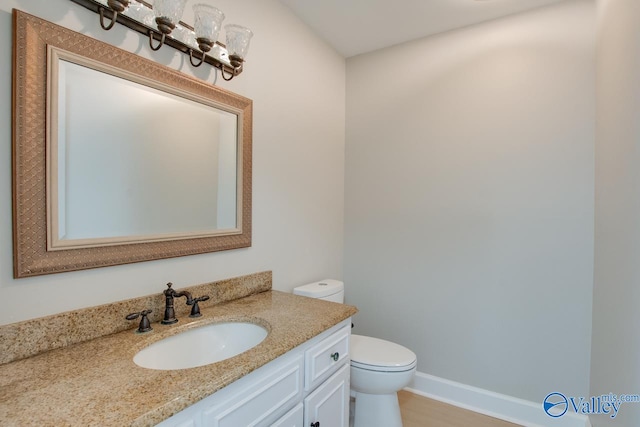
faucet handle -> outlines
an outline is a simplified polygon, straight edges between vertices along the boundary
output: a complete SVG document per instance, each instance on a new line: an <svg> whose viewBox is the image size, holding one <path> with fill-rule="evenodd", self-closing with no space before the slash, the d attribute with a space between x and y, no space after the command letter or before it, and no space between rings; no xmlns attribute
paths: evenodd
<svg viewBox="0 0 640 427"><path fill-rule="evenodd" d="M198 304L199 302L208 300L211 298L207 295L202 296L197 298L193 298L191 301L187 301L187 304L192 306L191 312L189 316L193 318L201 316L200 309Z"/></svg>
<svg viewBox="0 0 640 427"><path fill-rule="evenodd" d="M147 315L153 311L151 310L142 310L144 311L132 313L126 316L126 320L133 320L141 316L141 318L138 329L137 328L136 332L141 333L152 331L152 328L148 319Z"/></svg>

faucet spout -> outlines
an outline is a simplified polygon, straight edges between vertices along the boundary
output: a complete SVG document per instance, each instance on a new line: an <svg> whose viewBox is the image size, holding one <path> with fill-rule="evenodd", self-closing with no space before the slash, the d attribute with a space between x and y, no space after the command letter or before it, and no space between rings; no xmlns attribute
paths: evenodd
<svg viewBox="0 0 640 427"><path fill-rule="evenodd" d="M170 281L167 285L167 289L163 292L165 296L165 310L163 319L161 323L166 325L171 324L178 322L178 320L175 316L174 302L174 298L185 296L187 299L187 305L193 305L193 299L189 291L184 291L176 292L172 287L173 284Z"/></svg>
<svg viewBox="0 0 640 427"><path fill-rule="evenodd" d="M201 315L198 303L200 302L209 300L209 296L205 295L195 298L194 299L189 291L183 291L177 292L172 287L172 283L167 283L167 289L162 293L166 296L164 317L161 323L166 325L178 322L178 320L175 315L174 303L174 299L185 296L187 300L186 304L192 307L190 317L200 317Z"/></svg>
<svg viewBox="0 0 640 427"><path fill-rule="evenodd" d="M186 303L188 305L192 305L193 303L193 299L191 293L187 291L181 291L179 292L175 292L174 297L175 298L185 296L187 300Z"/></svg>

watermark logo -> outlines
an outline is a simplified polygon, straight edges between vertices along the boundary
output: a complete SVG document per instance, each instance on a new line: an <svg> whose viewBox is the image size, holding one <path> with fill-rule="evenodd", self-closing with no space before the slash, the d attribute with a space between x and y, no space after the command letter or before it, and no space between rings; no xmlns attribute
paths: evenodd
<svg viewBox="0 0 640 427"><path fill-rule="evenodd" d="M588 397L567 397L563 394L558 392L554 392L547 395L543 401L543 409L548 416L555 418L561 417L567 413L570 409L577 414L588 415L607 415L612 419L616 417L623 403L640 403L640 395L636 394L624 394L618 395L611 393L604 395Z"/></svg>
<svg viewBox="0 0 640 427"><path fill-rule="evenodd" d="M555 418L563 416L567 411L569 406L567 398L561 393L554 392L547 395L543 402L543 407L545 412L550 416Z"/></svg>

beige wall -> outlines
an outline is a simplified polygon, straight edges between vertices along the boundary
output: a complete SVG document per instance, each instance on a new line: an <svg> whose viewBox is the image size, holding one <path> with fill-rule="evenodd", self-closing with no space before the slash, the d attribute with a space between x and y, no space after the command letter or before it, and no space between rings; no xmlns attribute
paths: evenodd
<svg viewBox="0 0 640 427"><path fill-rule="evenodd" d="M640 154L638 147L640 135L640 4L637 0L598 0L598 59L597 100L598 118L596 152L596 237L592 359L591 372L591 395L611 394L640 393L640 334L637 329L640 322ZM634 427L640 425L640 403L627 403L622 406L616 419L596 415L591 419L594 426Z"/></svg>
<svg viewBox="0 0 640 427"><path fill-rule="evenodd" d="M254 245L249 249L18 280L12 279L10 140L11 8L17 8L190 73L184 57L167 48L152 54L143 39L118 27L107 33L100 29L93 14L66 0L0 0L0 117L0 201L0 260L1 324L160 291L169 279L178 287L272 268L275 288L283 290L316 279L342 276L343 201L346 197L344 274L348 301L361 307L355 331L390 338L418 352L420 371L534 401L555 390L574 395L639 392L638 290L638 153L640 95L640 4L635 0L599 0L598 80L596 85L593 31L595 10L592 0L578 0L447 33L347 60L347 104L345 112L345 62L275 0L215 1L229 19L253 27L255 34L245 73L237 80L219 85L254 99ZM594 426L635 426L640 424L640 408L628 404L614 421L602 416L591 417ZM592 295L594 188L595 178L595 290ZM344 171L345 113L348 121L346 175ZM598 127L594 132L596 88ZM194 74L211 79L202 69Z"/></svg>
<svg viewBox="0 0 640 427"><path fill-rule="evenodd" d="M595 96L594 2L575 0L347 59L347 124L345 232L345 280L347 301L360 307L354 331L394 340L414 350L418 356L418 371L536 402L554 390L580 396L588 393L593 274L594 150Z"/></svg>
<svg viewBox="0 0 640 427"><path fill-rule="evenodd" d="M0 0L0 175L0 292L4 301L0 314L0 325L76 308L94 305L162 291L166 282L171 281L179 287L265 270L273 270L275 289L289 290L297 285L329 276L340 277L342 273L343 223L345 60L316 37L286 8L274 0L216 0L214 4L225 12L228 21L248 25L255 33L243 75L229 83L219 80L219 85L254 100L253 206L253 247L246 249L17 280L12 279L11 188L11 11L14 7L190 73L192 69L187 57L168 47L154 54L147 46L147 40L119 25L107 33L99 27L97 15L67 0ZM213 80L204 69L198 69L196 75Z"/></svg>

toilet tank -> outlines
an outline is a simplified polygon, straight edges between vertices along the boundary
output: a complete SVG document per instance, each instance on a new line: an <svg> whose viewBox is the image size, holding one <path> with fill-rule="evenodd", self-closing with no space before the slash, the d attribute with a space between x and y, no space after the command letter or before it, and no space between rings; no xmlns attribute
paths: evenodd
<svg viewBox="0 0 640 427"><path fill-rule="evenodd" d="M331 279L327 279L294 288L293 293L299 295L319 299L340 303L344 303L344 284L342 281Z"/></svg>

